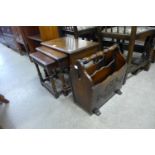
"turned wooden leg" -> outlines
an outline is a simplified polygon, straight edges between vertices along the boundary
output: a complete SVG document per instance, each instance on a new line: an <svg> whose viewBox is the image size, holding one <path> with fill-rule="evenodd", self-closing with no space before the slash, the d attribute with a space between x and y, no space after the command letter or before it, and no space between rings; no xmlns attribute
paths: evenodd
<svg viewBox="0 0 155 155"><path fill-rule="evenodd" d="M66 83L64 76L63 72L62 74L61 72L60 78L62 83L62 90L64 95L67 96L68 94Z"/></svg>
<svg viewBox="0 0 155 155"><path fill-rule="evenodd" d="M60 61L60 79L62 83L62 89L64 96L67 96L68 95L68 91L67 87L68 89L64 76L64 67L62 63Z"/></svg>
<svg viewBox="0 0 155 155"><path fill-rule="evenodd" d="M43 83L43 78L39 68L38 64L35 63L36 68L38 73L41 84Z"/></svg>
<svg viewBox="0 0 155 155"><path fill-rule="evenodd" d="M59 94L56 87L55 81L53 77L50 77L50 80L51 84L54 94L55 97L58 98Z"/></svg>
<svg viewBox="0 0 155 155"><path fill-rule="evenodd" d="M54 77L54 73L51 73L47 67L45 70L46 74L47 73L51 86L52 90L51 91L56 98L60 97L59 96L59 94L57 90L56 83Z"/></svg>

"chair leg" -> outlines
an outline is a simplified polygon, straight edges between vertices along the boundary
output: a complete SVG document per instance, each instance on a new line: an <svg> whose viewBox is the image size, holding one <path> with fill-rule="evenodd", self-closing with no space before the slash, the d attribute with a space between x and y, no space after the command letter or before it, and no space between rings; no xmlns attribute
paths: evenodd
<svg viewBox="0 0 155 155"><path fill-rule="evenodd" d="M7 104L9 103L9 99L8 101L4 96L0 94L0 104L4 103Z"/></svg>

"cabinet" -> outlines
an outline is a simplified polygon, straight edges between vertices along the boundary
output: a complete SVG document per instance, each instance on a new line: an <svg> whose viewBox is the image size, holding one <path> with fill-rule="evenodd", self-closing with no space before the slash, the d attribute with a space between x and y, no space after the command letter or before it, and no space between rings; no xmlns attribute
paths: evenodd
<svg viewBox="0 0 155 155"><path fill-rule="evenodd" d="M10 26L3 26L1 27L0 28L0 42L4 44L10 48L11 48L17 51L19 50L18 46L15 40L15 38L12 27Z"/></svg>
<svg viewBox="0 0 155 155"><path fill-rule="evenodd" d="M28 53L28 47L25 41L24 37L25 37L21 30L21 27L19 26L1 26L0 29L0 42L4 44L8 47L11 48L16 51L20 53L20 54L24 54Z"/></svg>
<svg viewBox="0 0 155 155"><path fill-rule="evenodd" d="M45 41L55 39L59 37L59 31L57 26L1 26L0 29L0 42L11 48L16 51L17 51L21 54L27 54L35 52L35 48L39 46L42 41Z"/></svg>
<svg viewBox="0 0 155 155"><path fill-rule="evenodd" d="M25 38L26 41L28 45L29 49L29 53L32 53L36 51L35 48L39 46L42 41L45 41L55 39L59 37L60 35L59 36L59 31L57 26L25 26L21 28L22 30L22 31L26 37Z"/></svg>

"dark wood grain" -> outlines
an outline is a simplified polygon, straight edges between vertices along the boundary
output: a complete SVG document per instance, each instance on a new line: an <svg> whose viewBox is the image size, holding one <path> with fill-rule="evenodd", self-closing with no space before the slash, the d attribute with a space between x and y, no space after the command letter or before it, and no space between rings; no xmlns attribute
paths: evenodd
<svg viewBox="0 0 155 155"><path fill-rule="evenodd" d="M40 43L43 45L51 48L55 50L57 50L63 52L67 54L71 54L87 49L95 46L99 44L98 43L84 40L80 39L76 39L73 37L63 37L61 38L60 38L44 42Z"/></svg>
<svg viewBox="0 0 155 155"><path fill-rule="evenodd" d="M95 55L83 59L79 59L77 62L76 66L72 67L70 73L71 77L73 94L75 102L90 114L96 113L97 115L100 114L99 109L102 105L106 103L113 95L119 92L120 95L120 90L122 86L127 67L126 61L125 60L118 47L118 46L115 45L109 49L105 51L102 51L104 54ZM92 61L93 64L93 59L96 61L95 59L100 60L101 56L103 56L103 60L106 62L103 61L102 66L100 63L100 66L95 68L93 72L91 72L91 74L87 72L88 67L90 66L85 67L87 63L90 63L88 60Z"/></svg>
<svg viewBox="0 0 155 155"><path fill-rule="evenodd" d="M31 56L30 54L31 58L35 59L35 61L37 61L39 63L44 65L45 66L51 65L51 64L55 63L55 60L50 58L51 57L48 57L45 55L39 52L34 52L36 53L32 53Z"/></svg>
<svg viewBox="0 0 155 155"><path fill-rule="evenodd" d="M63 53L52 49L45 46L39 46L41 47L37 47L36 50L48 56L53 58L54 59L58 61L59 60L63 59L67 57L67 55Z"/></svg>

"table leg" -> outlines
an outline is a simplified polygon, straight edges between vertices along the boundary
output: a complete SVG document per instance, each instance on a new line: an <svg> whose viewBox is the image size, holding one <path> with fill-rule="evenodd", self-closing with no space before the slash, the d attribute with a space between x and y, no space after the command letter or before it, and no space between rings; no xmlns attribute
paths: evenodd
<svg viewBox="0 0 155 155"><path fill-rule="evenodd" d="M64 68L63 63L60 62L59 64L60 68L60 79L62 83L62 90L64 95L67 96L68 94L68 89L65 78L64 77Z"/></svg>
<svg viewBox="0 0 155 155"><path fill-rule="evenodd" d="M41 84L43 83L43 78L39 68L38 64L34 63L36 67L39 77Z"/></svg>
<svg viewBox="0 0 155 155"><path fill-rule="evenodd" d="M134 47L135 43L136 35L137 27L135 26L133 26L131 30L131 34L128 48L127 63L128 64L127 69L124 80L123 84L124 83L125 85L127 77L127 76L129 72L129 67L130 67L133 54Z"/></svg>
<svg viewBox="0 0 155 155"><path fill-rule="evenodd" d="M54 79L54 75L52 73L52 76L50 72L46 67L45 71L48 76L50 83L50 84L52 88L53 89L50 88L51 93L57 98L58 96L59 98L59 94L57 90L56 84Z"/></svg>

